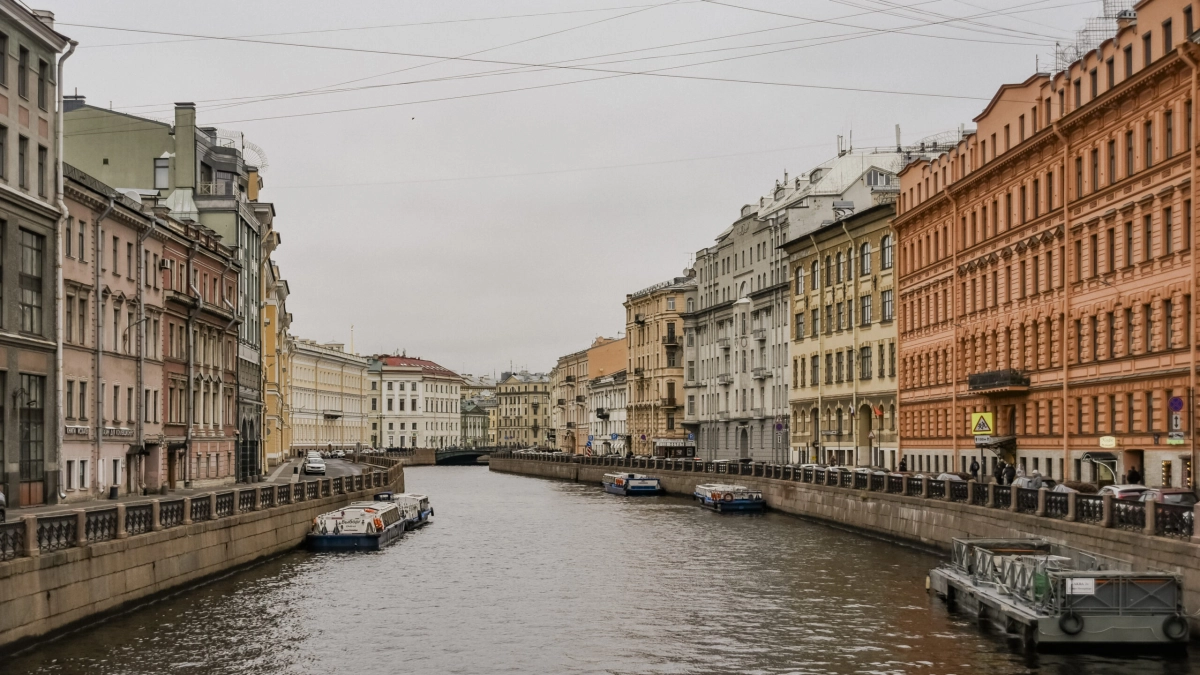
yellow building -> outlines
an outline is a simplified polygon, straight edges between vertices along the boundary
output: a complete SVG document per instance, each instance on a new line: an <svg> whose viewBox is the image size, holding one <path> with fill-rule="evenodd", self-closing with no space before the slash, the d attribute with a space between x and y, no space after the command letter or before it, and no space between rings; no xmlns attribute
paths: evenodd
<svg viewBox="0 0 1200 675"><path fill-rule="evenodd" d="M290 354L288 332L292 318L286 307L286 300L289 294L288 282L281 277L279 268L268 256L279 244L279 235L272 230L264 239L264 255L265 263L262 277L264 305L261 316L262 324L263 381L265 411L262 466L270 469L285 460L292 443L292 432L290 400Z"/></svg>
<svg viewBox="0 0 1200 675"><path fill-rule="evenodd" d="M675 456L695 456L695 440L683 426L683 414L680 404L684 386L683 345L683 314L689 297L694 299L697 281L691 276L675 278L629 295L626 300L629 387L627 407L629 442L626 447L640 455Z"/></svg>
<svg viewBox="0 0 1200 675"><path fill-rule="evenodd" d="M319 344L312 340L294 339L290 341L290 376L291 454L296 455L308 450L350 450L371 445L367 409L368 387L368 358L345 352L344 345L337 343Z"/></svg>
<svg viewBox="0 0 1200 675"><path fill-rule="evenodd" d="M550 380L547 374L522 371L517 373L503 373L497 388L498 405L495 413L497 420L495 445L514 448L543 447L549 446L550 428Z"/></svg>

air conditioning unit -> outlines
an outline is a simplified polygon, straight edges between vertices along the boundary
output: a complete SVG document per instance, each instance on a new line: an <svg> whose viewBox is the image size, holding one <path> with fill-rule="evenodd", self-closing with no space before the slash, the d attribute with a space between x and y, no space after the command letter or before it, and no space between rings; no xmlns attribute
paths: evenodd
<svg viewBox="0 0 1200 675"><path fill-rule="evenodd" d="M171 262L173 262L168 259L164 258L159 261L159 268L162 270L167 270L171 268Z"/></svg>

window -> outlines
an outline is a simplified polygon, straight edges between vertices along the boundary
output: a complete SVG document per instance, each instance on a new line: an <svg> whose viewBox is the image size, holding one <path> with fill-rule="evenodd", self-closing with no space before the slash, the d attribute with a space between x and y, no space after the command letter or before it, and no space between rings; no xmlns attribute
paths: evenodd
<svg viewBox="0 0 1200 675"><path fill-rule="evenodd" d="M891 269L893 264L893 250L892 237L889 235L884 235L881 240L881 269Z"/></svg>
<svg viewBox="0 0 1200 675"><path fill-rule="evenodd" d="M1132 222L1127 222L1124 227L1125 243L1124 261L1125 267L1129 267L1133 265L1133 252L1134 248L1133 241L1133 226Z"/></svg>
<svg viewBox="0 0 1200 675"><path fill-rule="evenodd" d="M1152 36L1150 32L1146 32L1143 36L1143 67L1148 67L1152 62Z"/></svg>
<svg viewBox="0 0 1200 675"><path fill-rule="evenodd" d="M1183 12L1185 24L1184 37L1186 38L1194 32L1193 13L1190 5L1185 7Z"/></svg>
<svg viewBox="0 0 1200 675"><path fill-rule="evenodd" d="M45 61L39 60L38 65L37 98L38 107L43 111L48 110L48 85L49 75L48 77L49 66Z"/></svg>
<svg viewBox="0 0 1200 675"><path fill-rule="evenodd" d="M19 274L21 331L36 334L42 334L44 249L45 241L44 237L22 229L20 233L20 270Z"/></svg>
<svg viewBox="0 0 1200 675"><path fill-rule="evenodd" d="M675 297L667 297L667 311L675 311Z"/></svg>
<svg viewBox="0 0 1200 675"><path fill-rule="evenodd" d="M1173 213L1171 207L1166 207L1162 213L1162 227L1163 251L1164 255L1173 253Z"/></svg>
<svg viewBox="0 0 1200 675"><path fill-rule="evenodd" d="M889 322L893 320L893 291L890 289L881 291L881 321L885 322Z"/></svg>
<svg viewBox="0 0 1200 675"><path fill-rule="evenodd" d="M154 160L154 189L165 189L169 187L168 181L169 173L169 160L166 158L158 158Z"/></svg>
<svg viewBox="0 0 1200 675"><path fill-rule="evenodd" d="M23 98L28 99L28 73L30 52L22 46L19 50L18 73L18 95Z"/></svg>
<svg viewBox="0 0 1200 675"><path fill-rule="evenodd" d="M75 296L66 296L64 311L64 332L63 330L64 341L71 342L74 337Z"/></svg>
<svg viewBox="0 0 1200 675"><path fill-rule="evenodd" d="M796 340L803 340L806 334L805 329L805 316L802 312L795 315L795 334Z"/></svg>
<svg viewBox="0 0 1200 675"><path fill-rule="evenodd" d="M872 295L865 295L860 297L860 321L863 326L869 326L872 321Z"/></svg>
<svg viewBox="0 0 1200 675"><path fill-rule="evenodd" d="M866 276L871 274L871 246L869 242L861 244L860 251L860 275Z"/></svg>
<svg viewBox="0 0 1200 675"><path fill-rule="evenodd" d="M1144 165L1148 170L1153 164L1153 124L1151 120L1144 123Z"/></svg>
<svg viewBox="0 0 1200 675"><path fill-rule="evenodd" d="M28 139L19 135L18 146L18 184L20 188L28 188L27 163Z"/></svg>
<svg viewBox="0 0 1200 675"><path fill-rule="evenodd" d="M1125 71L1124 73L1126 80L1133 75L1133 45L1128 45L1123 49Z"/></svg>
<svg viewBox="0 0 1200 675"><path fill-rule="evenodd" d="M872 365L871 346L862 346L859 351L859 371L860 379L865 380L871 379L873 370Z"/></svg>
<svg viewBox="0 0 1200 675"><path fill-rule="evenodd" d="M1111 186L1116 180L1117 171L1116 168L1117 164L1115 144L1115 140L1109 140L1107 144L1107 153L1108 167L1107 165L1108 182Z"/></svg>
<svg viewBox="0 0 1200 675"><path fill-rule="evenodd" d="M1075 157L1076 181L1076 190L1075 197L1077 199L1084 194L1083 162L1083 157Z"/></svg>
<svg viewBox="0 0 1200 675"><path fill-rule="evenodd" d="M1164 55L1170 53L1173 49L1173 41L1172 20L1167 18L1162 24L1163 33L1162 35L1163 51Z"/></svg>
<svg viewBox="0 0 1200 675"><path fill-rule="evenodd" d="M1164 112L1163 120L1164 122L1164 157L1170 159L1173 155L1173 114L1170 110Z"/></svg>
<svg viewBox="0 0 1200 675"><path fill-rule="evenodd" d="M1107 89L1112 89L1115 85L1115 66L1113 57L1109 57L1106 61L1106 83Z"/></svg>
<svg viewBox="0 0 1200 675"><path fill-rule="evenodd" d="M65 410L64 414L67 419L74 419L74 407L75 401L74 397L75 391L75 382L71 380L66 381L66 386L64 400Z"/></svg>
<svg viewBox="0 0 1200 675"><path fill-rule="evenodd" d="M8 68L7 60L8 52L8 36L4 34L0 33L0 85L7 86L8 82L7 76Z"/></svg>
<svg viewBox="0 0 1200 675"><path fill-rule="evenodd" d="M45 426L44 402L45 383L46 377L21 373L20 378L20 389L24 391L24 396L18 396L15 401L19 408L19 419L21 426L19 457L19 479L23 482L39 482L44 480Z"/></svg>
<svg viewBox="0 0 1200 675"><path fill-rule="evenodd" d="M1149 214L1143 217L1143 230L1142 237L1143 251L1142 258L1143 262L1148 261L1152 258L1152 218Z"/></svg>
<svg viewBox="0 0 1200 675"><path fill-rule="evenodd" d="M1090 178L1091 184L1091 192L1097 192L1100 186L1099 169L1100 163L1099 154L1099 150L1095 148L1091 150L1091 174Z"/></svg>
<svg viewBox="0 0 1200 675"><path fill-rule="evenodd" d="M1126 173L1127 177L1133 175L1135 171L1134 160L1134 133L1131 131L1127 131L1125 135L1126 169Z"/></svg>

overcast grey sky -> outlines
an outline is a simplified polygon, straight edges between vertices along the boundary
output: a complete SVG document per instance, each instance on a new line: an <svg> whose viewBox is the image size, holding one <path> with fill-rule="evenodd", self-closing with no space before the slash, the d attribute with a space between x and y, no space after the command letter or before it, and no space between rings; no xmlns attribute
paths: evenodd
<svg viewBox="0 0 1200 675"><path fill-rule="evenodd" d="M359 354L400 349L476 375L515 366L548 371L557 357L624 330L624 295L682 272L691 253L705 246L787 170L794 175L836 154L836 135L854 136L855 147L892 144L899 123L906 143L971 121L1001 83L1022 81L1051 58L1055 39L1069 40L1083 19L1100 11L1100 0L918 0L901 4L885 0L467 0L192 2L66 0L33 6L55 10L60 30L82 44L67 66L66 84L96 104L169 121L173 101L196 101L200 124L242 131L269 156L263 199L275 202L283 244L275 256L290 284L295 334L321 341L349 341L352 323ZM624 76L609 71L645 71L763 53L775 53L662 71L680 77ZM100 29L86 25L205 36L251 36L250 41L201 40L161 34ZM595 70L549 69L514 73L515 65L570 61ZM265 97L332 87L339 92L261 100ZM943 94L937 97L865 92L852 89ZM792 88L781 83L843 88Z"/></svg>

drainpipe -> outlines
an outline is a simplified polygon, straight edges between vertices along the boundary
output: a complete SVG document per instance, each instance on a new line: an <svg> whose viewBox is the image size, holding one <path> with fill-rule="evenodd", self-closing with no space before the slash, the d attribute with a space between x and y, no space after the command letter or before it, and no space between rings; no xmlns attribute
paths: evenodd
<svg viewBox="0 0 1200 675"><path fill-rule="evenodd" d="M1068 398L1068 373L1069 365L1068 356L1070 351L1068 347L1067 326L1072 285L1071 281L1069 260L1073 246L1064 246L1064 275L1066 282L1064 286L1064 297L1062 317L1061 351L1062 373L1062 418L1063 476L1070 465ZM1068 201L1068 186L1069 182L1066 178L1066 169L1069 165L1070 147L1069 137L1061 130L1061 117L1053 123L1053 131L1063 144L1063 167L1062 172L1064 185L1063 196L1064 240L1070 237L1071 223L1070 211L1067 207ZM1081 195L1075 195L1077 200ZM1081 263L1077 260L1075 264ZM1192 160L1194 166L1194 156Z"/></svg>
<svg viewBox="0 0 1200 675"><path fill-rule="evenodd" d="M138 236L138 251L143 253L141 263L138 267L137 281L138 289L139 324L137 373L138 393L141 398L141 405L142 409L138 417L137 438L136 442L140 452L145 446L145 418L148 412L144 383L144 376L146 341L146 316L144 295L145 281L145 251L144 244L146 240L155 230L155 217L150 213L148 220L148 226ZM138 473L139 486L144 493L145 487L145 462L144 455L139 452L139 459L140 469Z"/></svg>
<svg viewBox="0 0 1200 675"><path fill-rule="evenodd" d="M853 275L853 258L857 253L856 243L843 221L842 228L851 244L850 262L848 264L848 269L851 273L854 293L850 301L852 307L854 302L859 296L858 275ZM852 322L852 339L853 349L849 371L853 373L853 361L858 357L858 322ZM859 378L852 378L852 419L857 415L858 409L857 399ZM854 424L853 433L855 445L855 465L858 466L858 448L859 444L858 431L858 425ZM858 272L861 274L861 267ZM860 315L859 323L862 317Z"/></svg>
<svg viewBox="0 0 1200 675"><path fill-rule="evenodd" d="M94 222L94 242L93 265L94 274L95 350L94 362L95 380L93 388L96 399L95 436L93 444L93 468L96 478L95 484L99 486L103 473L100 464L101 459L104 409L104 390L102 382L103 341L104 317L105 312L102 305L103 295L101 284L101 267L102 257L101 224L111 213L115 206L115 197L110 196L108 206Z"/></svg>
<svg viewBox="0 0 1200 675"><path fill-rule="evenodd" d="M188 313L187 324L187 345L188 391L187 424L185 456L185 487L191 487L192 479L190 467L195 418L195 356L194 325L195 319L204 306L204 302L200 292L195 285L194 264L194 259L198 246L198 240L193 238L188 258L188 276L187 281L189 290L193 293L196 304Z"/></svg>
<svg viewBox="0 0 1200 675"><path fill-rule="evenodd" d="M1188 131L1192 133L1193 143L1187 148L1192 175L1189 188L1193 210L1197 202L1197 181L1200 176L1196 166L1194 140L1200 133L1196 129L1196 120L1195 103L1200 101L1200 63L1192 52L1192 47L1183 47L1180 53L1190 65L1193 73L1193 129ZM1196 417L1194 406L1196 382L1196 368L1195 357L1196 353L1194 327L1189 325L1187 330L1191 343L1187 345L1189 352L1189 412L1188 431L1190 439L1190 450L1192 469L1191 485L1184 486L1195 489L1195 475L1197 460L1195 423ZM1198 243L1189 231L1188 236L1192 244L1191 304L1190 311L1193 323L1198 314L1196 305L1198 298L1196 283L1197 276L1200 272L1200 259L1197 255L1195 247ZM1188 213L1185 222L1192 220L1192 214Z"/></svg>
<svg viewBox="0 0 1200 675"><path fill-rule="evenodd" d="M818 316L822 316L824 294L826 290L822 275L821 250L813 234L808 235L813 244L818 266L818 285L820 289L817 311ZM823 403L823 380L819 375L817 384L818 388L818 423L814 433L817 444L823 443L820 432ZM817 356L819 365L818 373L823 373L824 339L824 325L817 333L818 341L818 352ZM827 321L830 317L824 317Z"/></svg>
<svg viewBox="0 0 1200 675"><path fill-rule="evenodd" d="M64 338L63 333L64 323L63 308L64 288L63 265L63 233L66 221L69 215L65 202L64 191L65 184L63 172L63 126L61 117L63 113L63 81L64 63L74 52L78 43L71 39L67 50L59 60L57 66L57 115L55 119L56 129L56 201L60 213L55 235L56 241L55 270L55 330L56 340L55 355L56 389L55 418L55 436L59 468L58 494L60 501L66 498L63 470L64 462L61 456L64 440L65 411L64 388Z"/></svg>

